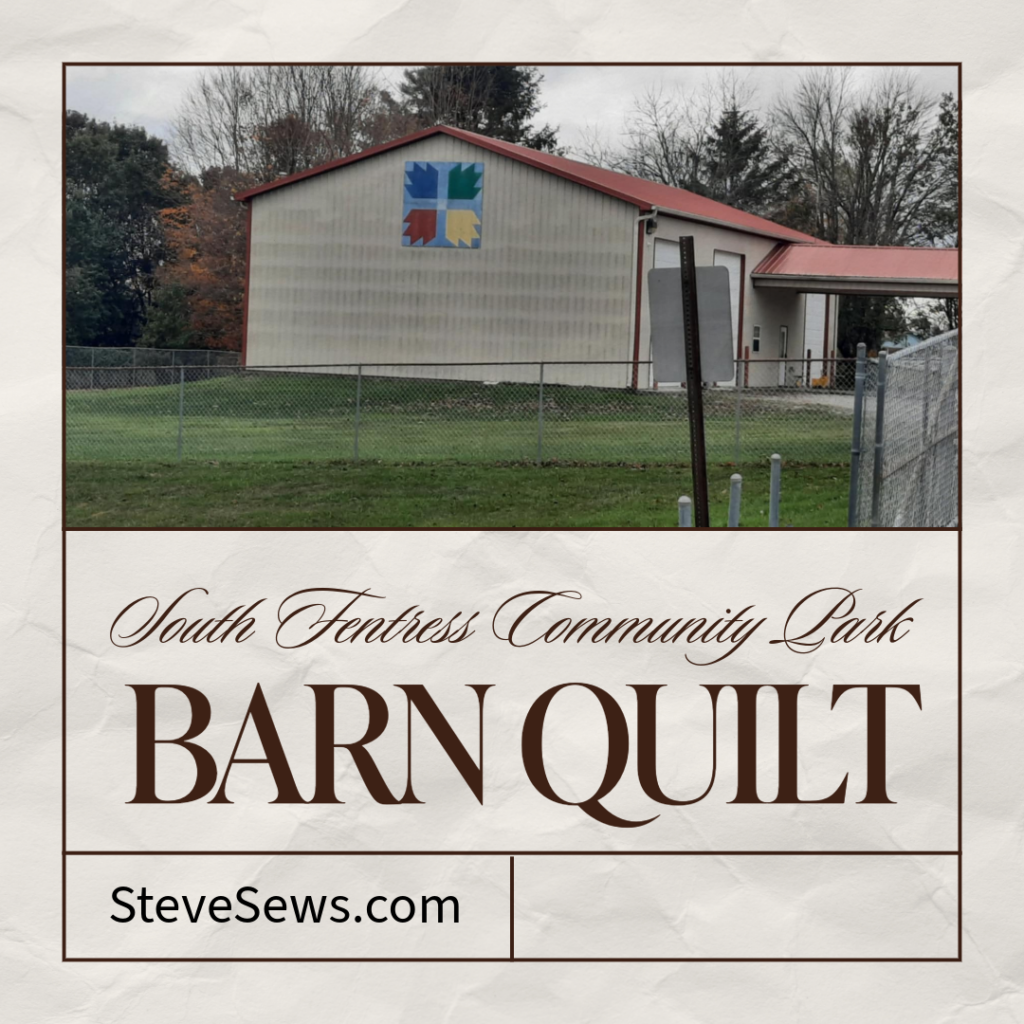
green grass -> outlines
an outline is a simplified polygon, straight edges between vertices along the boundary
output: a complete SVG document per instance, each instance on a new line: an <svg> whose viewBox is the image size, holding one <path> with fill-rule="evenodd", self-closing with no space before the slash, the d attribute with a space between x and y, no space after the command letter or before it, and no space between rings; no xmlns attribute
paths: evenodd
<svg viewBox="0 0 1024 1024"><path fill-rule="evenodd" d="M352 376L259 374L229 376L186 384L182 452L185 460L256 461L348 460L355 453L356 385ZM536 385L368 378L361 382L358 456L363 459L397 462L426 461L486 462L531 460L537 455L538 418ZM619 389L546 386L544 407L543 459L603 463L677 463L690 457L684 393L631 392ZM851 423L848 412L745 392L742 399L740 459L735 458L736 393L720 389L705 391L706 433L708 461L755 467L777 450L789 464L840 463L848 459ZM177 458L179 392L176 386L68 392L67 399L67 454L69 461L171 461Z"/></svg>
<svg viewBox="0 0 1024 1024"><path fill-rule="evenodd" d="M359 461L353 460L356 438L356 380L345 376L264 373L227 376L186 384L181 463L177 461L180 392L175 385L67 392L67 514L69 526L533 527L674 526L678 494L690 492L686 394L556 386L544 387L543 465L537 468L538 418L537 385L364 377L360 386ZM776 451L783 455L783 523L796 526L843 526L845 517L851 421L848 412L747 391L742 394L742 447L736 460L736 393L727 389L705 390L707 450L711 471L713 525L725 525L729 474L739 468L744 476L743 525L766 525L769 456Z"/></svg>
<svg viewBox="0 0 1024 1024"><path fill-rule="evenodd" d="M627 466L499 464L395 464L338 461L216 462L186 463L81 462L68 464L66 514L69 527L321 527L325 528L396 527L675 527L677 496L691 491L689 470L682 466ZM848 476L842 466L786 466L783 471L782 526L845 526ZM744 468L743 526L767 526L768 467ZM726 525L730 465L710 468L711 525Z"/></svg>

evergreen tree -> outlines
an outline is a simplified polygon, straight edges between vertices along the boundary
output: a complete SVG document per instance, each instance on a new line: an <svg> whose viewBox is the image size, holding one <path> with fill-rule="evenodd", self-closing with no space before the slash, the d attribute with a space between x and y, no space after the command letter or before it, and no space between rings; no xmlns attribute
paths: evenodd
<svg viewBox="0 0 1024 1024"><path fill-rule="evenodd" d="M532 127L532 120L542 107L539 97L543 77L537 68L506 65L440 65L413 68L405 71L400 91L408 109L421 127L443 124L540 150L557 152L556 129L548 125L538 128Z"/></svg>
<svg viewBox="0 0 1024 1024"><path fill-rule="evenodd" d="M769 131L752 112L733 105L723 111L711 131L707 157L705 193L710 197L747 212L769 216L776 210L783 210L795 193L798 182L788 157L773 146Z"/></svg>
<svg viewBox="0 0 1024 1024"><path fill-rule="evenodd" d="M78 112L69 111L66 120L66 288L67 344L124 346L135 343L142 331L158 265L167 253L158 211L169 204L163 175L167 167L167 146L140 128L98 122Z"/></svg>

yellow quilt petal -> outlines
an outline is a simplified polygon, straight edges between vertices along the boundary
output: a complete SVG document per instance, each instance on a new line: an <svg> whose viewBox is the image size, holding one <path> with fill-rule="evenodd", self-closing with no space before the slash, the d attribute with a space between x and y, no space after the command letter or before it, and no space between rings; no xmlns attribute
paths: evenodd
<svg viewBox="0 0 1024 1024"><path fill-rule="evenodd" d="M479 238L477 230L480 222L475 212L471 210L448 210L446 218L446 237L449 242L457 246L463 244L471 246L473 241Z"/></svg>

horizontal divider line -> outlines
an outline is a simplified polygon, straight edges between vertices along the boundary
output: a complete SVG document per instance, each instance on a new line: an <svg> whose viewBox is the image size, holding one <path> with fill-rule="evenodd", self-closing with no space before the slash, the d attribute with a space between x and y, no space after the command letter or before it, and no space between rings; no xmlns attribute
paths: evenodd
<svg viewBox="0 0 1024 1024"><path fill-rule="evenodd" d="M663 856L960 856L958 850L809 850L722 850L700 851L642 851L476 850L390 850L374 851L316 850L310 851L278 850L66 850L66 856L375 856Z"/></svg>
<svg viewBox="0 0 1024 1024"><path fill-rule="evenodd" d="M79 957L67 956L63 962L118 963L305 963L323 962L370 963L641 963L679 963L688 962L711 963L947 963L962 962L961 957L519 957L382 957Z"/></svg>

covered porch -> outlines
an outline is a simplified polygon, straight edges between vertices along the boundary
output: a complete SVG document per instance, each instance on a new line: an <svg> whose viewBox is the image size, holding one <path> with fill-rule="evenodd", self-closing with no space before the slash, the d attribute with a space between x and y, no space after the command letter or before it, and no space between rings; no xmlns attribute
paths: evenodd
<svg viewBox="0 0 1024 1024"><path fill-rule="evenodd" d="M770 306L802 295L805 313L802 343L796 352L789 350L784 332L775 352L770 345L757 345L747 356L747 383L755 386L834 387L839 354L836 343L836 296L869 296L936 299L959 296L959 249L833 245L825 243L780 243L751 271L751 283L763 303Z"/></svg>

